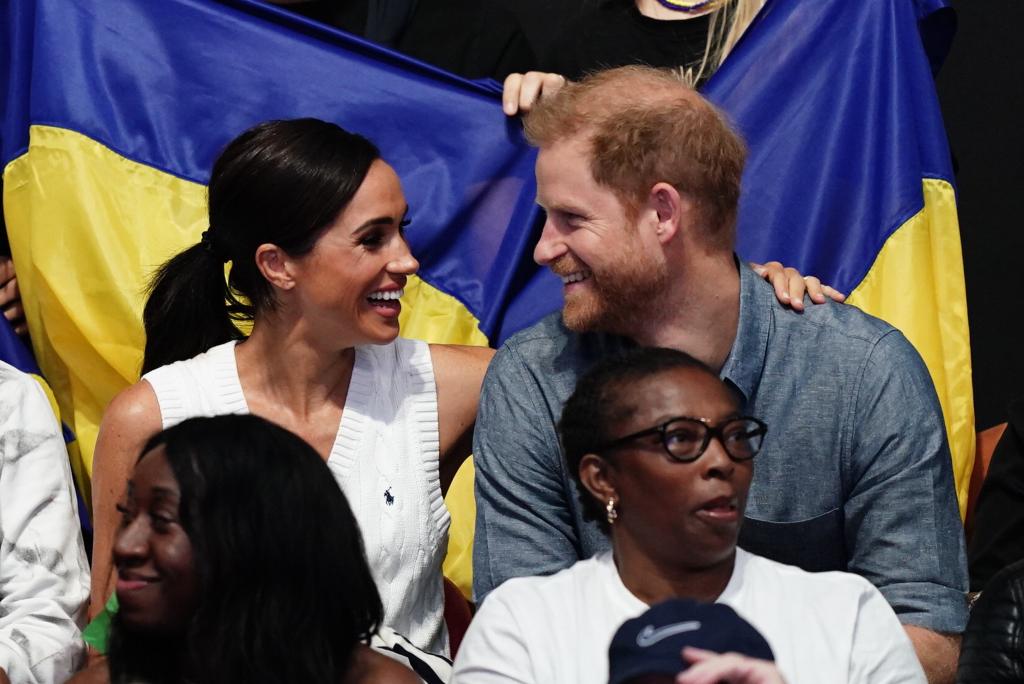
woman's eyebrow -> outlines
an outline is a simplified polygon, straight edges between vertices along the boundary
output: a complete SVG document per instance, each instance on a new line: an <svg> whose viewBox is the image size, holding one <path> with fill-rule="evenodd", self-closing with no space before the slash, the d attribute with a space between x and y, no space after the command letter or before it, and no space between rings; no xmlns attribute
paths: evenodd
<svg viewBox="0 0 1024 684"><path fill-rule="evenodd" d="M180 499L180 492L173 488L156 486L150 489L151 496L155 499L162 500L172 499L176 501Z"/></svg>
<svg viewBox="0 0 1024 684"><path fill-rule="evenodd" d="M391 216L382 216L370 219L353 230L353 234L357 234L381 225L391 225L395 223L395 219ZM409 213L409 208L407 205L402 212L400 221Z"/></svg>

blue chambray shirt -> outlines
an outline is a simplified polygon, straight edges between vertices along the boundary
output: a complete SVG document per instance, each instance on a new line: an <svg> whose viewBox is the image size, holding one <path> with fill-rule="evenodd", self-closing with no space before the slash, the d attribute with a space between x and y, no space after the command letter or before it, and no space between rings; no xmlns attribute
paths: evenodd
<svg viewBox="0 0 1024 684"><path fill-rule="evenodd" d="M916 351L897 329L850 306L830 303L795 312L777 302L772 287L742 264L738 335L720 375L746 398L746 412L761 418L770 426L762 451L758 456L739 545L748 551L813 571L846 569L874 582L904 622L944 632L961 633L966 623L967 575L963 537L942 413L928 372ZM478 600L509 577L552 573L610 546L594 522L584 520L576 486L560 451L555 425L578 377L600 358L632 346L628 340L600 333L576 334L565 329L557 312L507 341L492 362L485 379L474 441L477 511L474 547L474 590Z"/></svg>

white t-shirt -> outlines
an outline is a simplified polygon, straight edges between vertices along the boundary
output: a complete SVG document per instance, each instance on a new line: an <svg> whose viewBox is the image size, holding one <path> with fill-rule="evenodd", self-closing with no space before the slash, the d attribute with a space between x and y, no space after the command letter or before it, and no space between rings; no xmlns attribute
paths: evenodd
<svg viewBox="0 0 1024 684"><path fill-rule="evenodd" d="M732 577L717 602L729 605L761 632L773 650L777 666L789 684L926 682L911 644L891 607L873 585L859 576L841 572L810 573L739 550ZM489 595L471 624L455 660L452 684L536 683L597 684L608 681L608 647L619 625L649 608L624 587L609 551L548 577L517 578L507 581Z"/></svg>

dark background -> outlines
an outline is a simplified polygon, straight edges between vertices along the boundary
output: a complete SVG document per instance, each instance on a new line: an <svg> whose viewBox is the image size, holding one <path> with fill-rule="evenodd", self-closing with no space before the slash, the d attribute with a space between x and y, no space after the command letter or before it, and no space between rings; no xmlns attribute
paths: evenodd
<svg viewBox="0 0 1024 684"><path fill-rule="evenodd" d="M1006 420L1006 406L1013 398L1024 395L1024 361L1020 320L1024 317L1024 272L1020 266L1024 255L1024 2L1020 0L963 0L950 2L959 14L959 29L949 56L936 80L946 124L957 165L958 207L964 257L973 362L976 426L979 431Z"/></svg>

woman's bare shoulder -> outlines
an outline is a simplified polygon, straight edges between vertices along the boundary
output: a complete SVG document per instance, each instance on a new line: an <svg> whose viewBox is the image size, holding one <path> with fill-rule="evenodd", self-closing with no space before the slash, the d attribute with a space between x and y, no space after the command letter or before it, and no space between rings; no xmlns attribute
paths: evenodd
<svg viewBox="0 0 1024 684"><path fill-rule="evenodd" d="M161 411L155 392L147 381L142 380L118 393L106 408L101 422L97 447L98 453L107 452L111 446L118 448L126 447L133 448L137 447L162 427Z"/></svg>
<svg viewBox="0 0 1024 684"><path fill-rule="evenodd" d="M104 414L104 421L113 420L117 422L134 423L141 421L151 423L160 421L160 409L156 394L149 382L145 380L141 380L117 393L108 405Z"/></svg>

